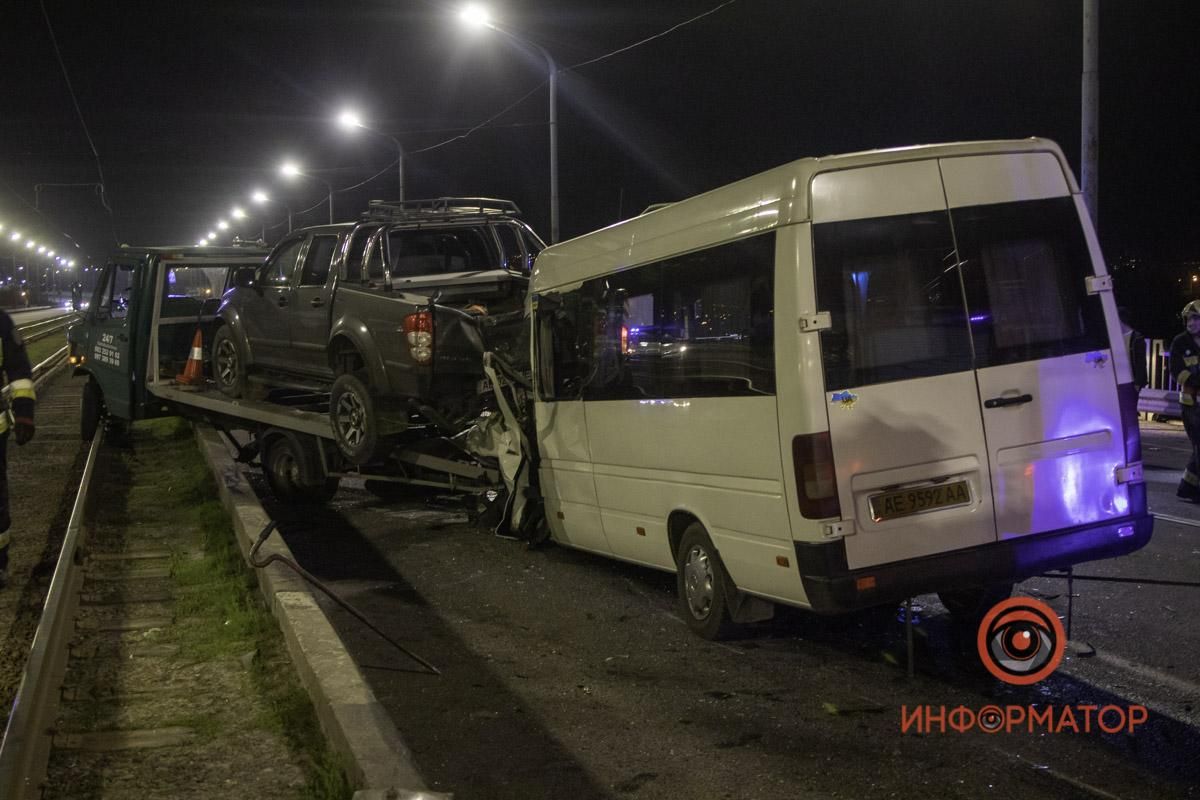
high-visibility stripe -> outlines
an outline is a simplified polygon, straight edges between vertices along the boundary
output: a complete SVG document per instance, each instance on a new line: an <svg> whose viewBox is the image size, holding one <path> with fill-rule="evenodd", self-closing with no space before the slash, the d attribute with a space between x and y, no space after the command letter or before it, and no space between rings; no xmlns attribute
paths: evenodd
<svg viewBox="0 0 1200 800"><path fill-rule="evenodd" d="M1178 384L1182 387L1191 376L1191 370L1185 369L1178 374L1176 379Z"/></svg>
<svg viewBox="0 0 1200 800"><path fill-rule="evenodd" d="M33 381L29 379L19 379L10 381L9 385L12 393L12 398L16 398L36 400L36 395Z"/></svg>

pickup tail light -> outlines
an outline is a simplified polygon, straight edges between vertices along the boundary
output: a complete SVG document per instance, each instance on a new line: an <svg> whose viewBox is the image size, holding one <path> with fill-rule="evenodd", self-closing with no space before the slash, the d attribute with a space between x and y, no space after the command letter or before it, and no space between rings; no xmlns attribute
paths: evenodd
<svg viewBox="0 0 1200 800"><path fill-rule="evenodd" d="M811 519L821 519L841 516L830 433L825 432L795 436L793 440L793 455L800 510L803 517Z"/></svg>
<svg viewBox="0 0 1200 800"><path fill-rule="evenodd" d="M410 355L417 364L427 364L432 361L433 353L433 314L429 311L422 311L405 316L403 323L403 328L410 351Z"/></svg>

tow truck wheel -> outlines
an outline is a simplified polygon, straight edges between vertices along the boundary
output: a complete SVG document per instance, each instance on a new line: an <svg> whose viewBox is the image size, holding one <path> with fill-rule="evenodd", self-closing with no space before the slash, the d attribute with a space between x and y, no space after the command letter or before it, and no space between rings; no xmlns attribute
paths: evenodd
<svg viewBox="0 0 1200 800"><path fill-rule="evenodd" d="M380 423L374 401L367 386L362 379L352 373L345 373L337 377L332 386L330 401L330 415L336 443L342 455L353 464L362 465L372 460L380 439Z"/></svg>
<svg viewBox="0 0 1200 800"><path fill-rule="evenodd" d="M306 455L289 436L277 436L271 440L262 456L262 467L266 478L277 500L285 504L322 504L328 502L336 493L339 482L337 478L327 478L322 481L310 482L305 460Z"/></svg>
<svg viewBox="0 0 1200 800"><path fill-rule="evenodd" d="M226 395L235 398L244 396L246 388L246 367L236 340L228 325L222 325L214 336L212 351L213 374L219 390Z"/></svg>
<svg viewBox="0 0 1200 800"><path fill-rule="evenodd" d="M104 414L104 406L101 389L94 378L89 377L88 382L83 386L81 402L81 419L80 424L81 438L86 442L90 442L98 431Z"/></svg>
<svg viewBox="0 0 1200 800"><path fill-rule="evenodd" d="M736 632L737 626L731 621L728 608L728 600L733 590L733 584L716 549L704 528L699 522L692 522L684 531L676 554L678 599L681 613L689 628L705 639L714 640L725 638Z"/></svg>

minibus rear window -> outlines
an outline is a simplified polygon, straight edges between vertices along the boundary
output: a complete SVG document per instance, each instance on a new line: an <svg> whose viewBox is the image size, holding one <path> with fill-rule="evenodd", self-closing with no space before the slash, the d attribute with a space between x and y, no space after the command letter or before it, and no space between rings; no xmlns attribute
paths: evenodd
<svg viewBox="0 0 1200 800"><path fill-rule="evenodd" d="M1091 351L1108 347L1104 318L1099 296L1086 294L1086 277L1093 274L1089 253L1073 198L1059 198L951 209L951 214L961 257L960 264L968 306L978 368Z"/></svg>
<svg viewBox="0 0 1200 800"><path fill-rule="evenodd" d="M966 371L972 368L969 332L947 211L815 224L813 230L818 309L830 312L832 327L820 334L826 391Z"/></svg>

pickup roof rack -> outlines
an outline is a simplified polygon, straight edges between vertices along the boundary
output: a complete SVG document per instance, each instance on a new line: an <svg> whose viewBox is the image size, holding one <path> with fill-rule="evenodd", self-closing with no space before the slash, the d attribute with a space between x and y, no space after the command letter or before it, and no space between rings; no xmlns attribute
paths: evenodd
<svg viewBox="0 0 1200 800"><path fill-rule="evenodd" d="M451 220L494 216L517 217L521 215L520 209L513 201L500 199L473 197L444 197L440 198L402 201L389 201L373 200L368 203L368 211L362 215L363 221Z"/></svg>

